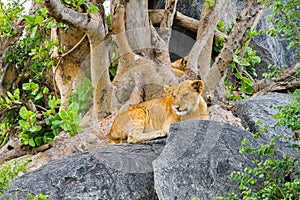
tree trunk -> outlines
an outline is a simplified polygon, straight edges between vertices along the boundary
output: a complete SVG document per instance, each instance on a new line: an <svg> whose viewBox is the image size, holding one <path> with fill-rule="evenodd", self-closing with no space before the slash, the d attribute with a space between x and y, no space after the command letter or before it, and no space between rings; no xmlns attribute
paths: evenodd
<svg viewBox="0 0 300 200"><path fill-rule="evenodd" d="M118 70L113 82L115 88L113 98L114 98L113 103L114 107L118 109L124 106L126 107L133 104L139 103L142 101L163 96L163 85L175 83L176 80L174 75L171 72L171 68L167 66L160 66L156 63L149 59L141 56L134 53L129 44L126 33L125 22L125 11L128 9L125 9L126 3L116 8L114 13L112 30L115 35L115 40L118 48L119 54L119 59Z"/></svg>
<svg viewBox="0 0 300 200"><path fill-rule="evenodd" d="M69 99L71 92L75 90L77 84L81 85L83 79L77 78L75 77L82 77L89 76L91 70L82 64L85 60L90 58L88 56L90 53L88 38L85 36L85 32L80 30L76 28L69 24L69 31L60 30L54 29L57 31L51 31L51 38L54 42L56 40L60 41L60 45L65 46L69 50L73 48L74 46L78 45L73 51L66 55L62 58L57 57L62 60L58 62L58 64L54 70L54 75L55 83L59 91L61 99L62 108L67 110ZM84 37L85 37L83 41L79 43L79 41Z"/></svg>
<svg viewBox="0 0 300 200"><path fill-rule="evenodd" d="M215 100L218 98L215 94L217 87L225 73L227 69L232 61L232 57L237 49L248 39L247 32L248 28L253 26L257 20L256 16L260 15L263 10L261 3L254 0L248 0L245 8L237 19L235 24L230 34L227 38L227 40L222 50L216 59L213 65L208 74L203 81L207 84L211 97Z"/></svg>
<svg viewBox="0 0 300 200"><path fill-rule="evenodd" d="M211 6L208 10L204 11L201 17L199 26L197 34L197 40L196 42L192 48L188 56L188 64L186 70L186 74L188 79L198 79L201 77L206 83L206 76L201 74L198 68L197 62L201 53L203 50L205 46L212 37L215 29L220 17L221 17L224 12L227 5L228 0L218 0L212 8ZM204 4L203 9L206 9ZM206 71L208 70L204 70L202 71Z"/></svg>

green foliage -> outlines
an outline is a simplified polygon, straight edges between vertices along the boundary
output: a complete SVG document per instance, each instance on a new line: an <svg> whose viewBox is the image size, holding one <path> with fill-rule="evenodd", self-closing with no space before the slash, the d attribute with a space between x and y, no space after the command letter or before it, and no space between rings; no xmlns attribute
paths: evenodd
<svg viewBox="0 0 300 200"><path fill-rule="evenodd" d="M300 130L300 89L296 89L294 93L296 96L296 98L289 103L289 105L272 106L274 107L272 108L279 108L280 110L280 112L279 113L275 115L275 117L277 120L277 125L281 125L286 126L292 130L293 131L295 131Z"/></svg>
<svg viewBox="0 0 300 200"><path fill-rule="evenodd" d="M222 37L218 37L214 42L215 42L213 48L215 52L219 53L222 49L224 46L226 40L225 36L220 36Z"/></svg>
<svg viewBox="0 0 300 200"><path fill-rule="evenodd" d="M280 37L285 40L290 44L287 46L287 50L293 47L296 51L296 55L300 59L300 50L299 52L300 46L300 20L299 22L300 15L299 8L300 10L300 5L298 0L284 0L286 1L278 0L265 0L264 2L266 6L273 10L272 14L267 17L268 20L272 22L272 25L269 27L268 34L273 37L278 35Z"/></svg>
<svg viewBox="0 0 300 200"><path fill-rule="evenodd" d="M215 1L213 0L205 0L203 1L208 3L205 8L208 9L214 6L215 5Z"/></svg>
<svg viewBox="0 0 300 200"><path fill-rule="evenodd" d="M22 161L16 162L16 161L8 163L3 164L1 168L0 175L0 195L1 197L2 193L6 191L9 186L10 182L15 178L17 177L20 172L26 172L27 170L27 166L29 161L28 160L26 161Z"/></svg>
<svg viewBox="0 0 300 200"><path fill-rule="evenodd" d="M24 6L21 5L20 6L19 1L11 1L6 4L4 4L1 0L0 3L0 37L8 37L12 36L16 34L16 32L12 27L14 21L20 18L21 14L24 9Z"/></svg>
<svg viewBox="0 0 300 200"><path fill-rule="evenodd" d="M281 68L281 67L270 64L268 67L268 69L271 69L272 71L268 73L263 73L262 76L266 78L276 78L280 76L283 72L283 68Z"/></svg>
<svg viewBox="0 0 300 200"><path fill-rule="evenodd" d="M95 13L99 12L99 8L96 6L87 2L86 0L64 0L62 1L61 1L64 5L74 10L85 13Z"/></svg>
<svg viewBox="0 0 300 200"><path fill-rule="evenodd" d="M232 83L225 82L224 84L227 89L226 93L228 98L231 100L240 100L246 98L247 98L252 94L253 86L254 88L253 83L250 78L246 77L248 76L243 75L243 72L239 70L238 66L242 66L251 76L256 77L257 75L254 66L259 63L261 62L260 57L256 56L256 51L252 50L253 49L247 46L246 45L245 50L243 56L237 55L241 52L238 51L236 55L234 55L233 57L233 61L231 65L235 77L240 83L239 87L233 87ZM232 91L236 91L235 93Z"/></svg>
<svg viewBox="0 0 300 200"><path fill-rule="evenodd" d="M228 26L225 25L224 21L219 21L217 25L217 29L221 32L225 33L226 35L230 35L229 34L231 31L234 25L234 23L232 23Z"/></svg>
<svg viewBox="0 0 300 200"><path fill-rule="evenodd" d="M77 103L73 103L68 107L67 111L63 110L58 111L60 107L60 99L56 99L56 97L50 94L48 87L42 87L30 80L28 83L24 83L22 87L22 96L20 96L20 90L16 89L13 93L7 92L7 98L0 97L0 109L10 114L2 118L1 126L2 134L0 139L4 142L5 136L16 130L17 127L21 127L19 129L18 136L23 144L33 147L39 146L48 142L52 142L55 136L57 136L63 130L67 132L72 136L82 130L79 124L81 122L81 118L79 115L79 107Z"/></svg>
<svg viewBox="0 0 300 200"><path fill-rule="evenodd" d="M299 160L300 154L300 146L294 142L298 139L297 138L278 136L272 138L267 142L254 147L250 146L248 139L244 139L241 143L243 147L240 151L241 154L250 154L253 159L253 167L245 168L244 171L235 171L230 174L232 178L239 181L239 186L242 196L238 196L237 194L230 194L226 197L219 197L218 199L234 200L243 199L288 199L293 200L300 199L300 164ZM279 108L280 112L274 116L277 120L277 125L283 125L289 128L293 131L297 131L300 130L300 90L295 91L296 98L291 101L289 105L273 106L273 108ZM299 154L295 156L283 153L279 150L277 140L282 139L282 138L291 142L290 148L296 149ZM262 134L268 134L268 127L265 125L260 127L259 131L252 137L255 139L260 138Z"/></svg>
<svg viewBox="0 0 300 200"><path fill-rule="evenodd" d="M45 200L49 198L49 195L40 194L36 195L29 193L28 192L27 198L26 196L27 200Z"/></svg>
<svg viewBox="0 0 300 200"><path fill-rule="evenodd" d="M110 67L109 68L110 79L113 80L114 76L115 77L117 70L119 62L118 61L118 57L114 51L112 54Z"/></svg>
<svg viewBox="0 0 300 200"><path fill-rule="evenodd" d="M52 121L52 125L56 127L58 126L64 130L64 131L68 132L70 136L74 136L77 133L81 131L82 131L82 129L79 124L82 120L78 113L79 111L79 106L78 104L74 102L69 105L67 110L65 110L61 109L58 114L58 115L60 118L59 122L58 120Z"/></svg>
<svg viewBox="0 0 300 200"><path fill-rule="evenodd" d="M79 111L78 111L81 115L85 114L88 110L88 109L92 104L92 95L93 90L91 81L86 77L85 77L83 81L83 85L81 87L80 85L76 86L76 90L72 92L71 93L69 100L69 104L76 103L79 105Z"/></svg>
<svg viewBox="0 0 300 200"><path fill-rule="evenodd" d="M67 111L59 111L60 107L60 100L55 97L51 87L53 83L52 80L46 79L46 74L51 68L56 66L56 61L52 56L54 49L58 49L59 53L63 51L63 47L59 46L58 41L51 41L49 35L50 28L60 27L64 29L68 27L61 23L57 23L55 19L48 16L45 8L35 10L33 15L26 15L22 13L23 7L17 2L6 5L0 2L1 9L0 16L4 16L0 21L1 37L9 37L15 34L11 27L16 19L22 17L26 20L26 25L21 37L17 38L16 42L12 44L9 51L4 55L4 62L15 66L17 70L18 78L17 84L12 87L12 83L6 83L7 87L7 95L0 97L0 128L1 132L0 139L0 148L6 143L11 135L18 135L22 143L29 146L34 147L53 141L53 138L59 134L63 129L73 135L82 130L79 125L81 118L78 113L79 109L77 103L71 104ZM89 8L93 11L93 5Z"/></svg>

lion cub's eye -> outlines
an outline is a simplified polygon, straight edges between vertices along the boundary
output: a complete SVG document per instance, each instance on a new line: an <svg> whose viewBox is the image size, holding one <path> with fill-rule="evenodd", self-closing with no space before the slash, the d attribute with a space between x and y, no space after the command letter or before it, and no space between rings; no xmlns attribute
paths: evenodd
<svg viewBox="0 0 300 200"><path fill-rule="evenodd" d="M183 97L185 97L189 95L188 93L184 94L183 93Z"/></svg>

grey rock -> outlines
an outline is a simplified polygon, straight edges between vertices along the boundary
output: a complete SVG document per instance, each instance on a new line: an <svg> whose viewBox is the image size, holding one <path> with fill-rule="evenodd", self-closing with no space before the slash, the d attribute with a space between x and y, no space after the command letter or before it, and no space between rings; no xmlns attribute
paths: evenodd
<svg viewBox="0 0 300 200"><path fill-rule="evenodd" d="M72 200L95 200L114 199L118 200L125 199L135 199L148 200L157 199L154 188L152 161L160 154L164 145L164 140L159 140L142 144L134 145L125 144L100 147L95 148L86 152L79 152L63 158L52 161L46 165L35 171L21 176L13 181L11 187L0 198L1 199L6 199L10 196L14 199L26 199L27 193L38 194L48 194L52 200Z"/></svg>
<svg viewBox="0 0 300 200"><path fill-rule="evenodd" d="M258 96L236 102L233 109L234 114L242 120L242 124L245 128L249 129L249 131L253 133L257 132L262 125L266 124L269 128L269 135L273 137L279 134L284 133L290 134L291 132L290 130L285 128L281 126L276 126L276 120L274 116L280 111L278 109L270 108L272 106L284 105L288 105L290 101L296 97L292 94L282 93L269 93L263 96ZM260 126L256 126L257 121L260 121Z"/></svg>
<svg viewBox="0 0 300 200"><path fill-rule="evenodd" d="M155 187L159 199L164 200L181 200L190 199L193 197L199 197L206 200L213 199L221 195L225 195L229 192L238 192L238 183L229 177L230 173L235 170L237 171L241 170L246 166L251 166L251 158L238 152L241 147L240 143L244 138L248 138L251 144L255 144L256 141L251 141L251 133L226 123L213 121L187 121L184 122L172 124L170 130L170 135L167 140L166 146L160 156L153 162L155 183Z"/></svg>
<svg viewBox="0 0 300 200"><path fill-rule="evenodd" d="M290 149L291 141L287 138L292 136L293 134L291 130L283 126L276 125L277 120L275 119L274 115L278 113L280 109L271 108L271 106L288 105L290 101L296 97L292 94L278 93L268 93L267 95L261 96L252 97L252 98L236 102L233 109L234 114L241 119L243 126L251 132L254 133L258 132L261 128L267 125L268 134L262 134L261 136L264 140L268 140L271 138L278 136L282 136L285 138L281 138L275 142L278 147L279 146L282 151L289 154L293 154L296 153L296 149Z"/></svg>

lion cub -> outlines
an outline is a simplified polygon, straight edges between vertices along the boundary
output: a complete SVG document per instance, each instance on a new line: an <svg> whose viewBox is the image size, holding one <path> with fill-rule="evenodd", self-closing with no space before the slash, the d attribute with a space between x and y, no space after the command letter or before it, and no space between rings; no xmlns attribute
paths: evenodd
<svg viewBox="0 0 300 200"><path fill-rule="evenodd" d="M205 120L209 119L207 108L207 104L201 96L201 94L204 88L204 83L200 80L195 80L193 81L187 80L173 87L166 86L164 87L165 91L171 95L163 98L153 99L130 107L125 112L119 113L116 117L108 136L109 142L116 143L124 142L133 143L146 141L160 137L168 136L169 132L169 128L171 123L194 119Z"/></svg>
<svg viewBox="0 0 300 200"><path fill-rule="evenodd" d="M171 63L172 70L174 74L176 77L180 77L184 75L186 68L187 64L188 56L186 56Z"/></svg>

